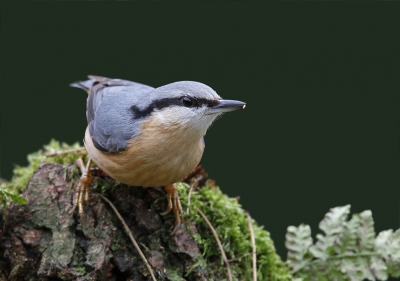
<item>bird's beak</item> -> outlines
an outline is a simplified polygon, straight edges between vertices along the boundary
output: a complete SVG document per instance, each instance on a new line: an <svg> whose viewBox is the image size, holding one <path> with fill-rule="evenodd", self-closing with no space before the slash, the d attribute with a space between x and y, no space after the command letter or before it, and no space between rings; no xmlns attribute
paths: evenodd
<svg viewBox="0 0 400 281"><path fill-rule="evenodd" d="M216 100L209 104L209 105L206 111L206 114L216 114L228 112L240 109L244 109L246 105L246 103L240 101L232 100Z"/></svg>

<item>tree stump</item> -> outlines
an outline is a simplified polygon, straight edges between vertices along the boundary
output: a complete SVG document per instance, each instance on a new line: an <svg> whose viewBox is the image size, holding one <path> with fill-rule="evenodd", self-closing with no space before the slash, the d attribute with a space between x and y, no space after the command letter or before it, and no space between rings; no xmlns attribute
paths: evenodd
<svg viewBox="0 0 400 281"><path fill-rule="evenodd" d="M152 269L157 280L181 281L186 280L228 280L227 272L216 242L209 228L196 211L191 211L191 217L186 217L185 223L180 226L175 235L171 235L175 220L172 214L165 216L160 215L167 207L166 194L162 188L151 188L133 187L118 183L98 170L91 171L94 178L91 194L83 216L79 217L77 213L70 215L76 195L72 188L79 182L79 174L76 165L63 165L51 162L41 162L28 183L22 196L30 201L26 206L12 203L3 217L3 228L1 232L0 259L0 280L129 280L142 281L153 280L144 262L131 242L120 221L110 206L100 198L97 192L102 192L116 207L128 226ZM252 280L251 246L245 213L235 199L229 198L221 193L210 179L205 185L206 175L204 170L200 168L185 180L190 181L192 177L201 178L200 186L208 185L209 198L203 199L192 194L192 204L202 204L203 211L211 217L215 214L214 223L219 236L231 232L235 237L228 235L221 240L231 264L233 280ZM257 248L259 281L266 280L291 280L287 265L281 261L267 232L254 223ZM181 189L184 194L183 201L184 211L188 205L188 192Z"/></svg>

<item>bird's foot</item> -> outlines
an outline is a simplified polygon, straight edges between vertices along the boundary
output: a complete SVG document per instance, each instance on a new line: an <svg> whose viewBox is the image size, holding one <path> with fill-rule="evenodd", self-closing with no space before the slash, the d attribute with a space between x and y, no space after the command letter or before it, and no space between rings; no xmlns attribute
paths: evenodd
<svg viewBox="0 0 400 281"><path fill-rule="evenodd" d="M167 193L167 197L168 205L167 210L164 212L160 214L162 215L166 215L172 210L175 217L175 225L174 229L170 235L174 235L178 229L182 222L182 208L176 184L169 184L171 185L166 185L164 188Z"/></svg>
<svg viewBox="0 0 400 281"><path fill-rule="evenodd" d="M90 186L92 182L92 177L90 171L91 160L90 157L87 163L85 168L85 166L82 159L81 158L77 160L75 164L80 168L82 175L78 184L78 187L76 199L73 209L70 211L70 215L72 215L78 206L79 211L79 215L82 219L82 217L84 213L84 203L87 203L89 199L89 194Z"/></svg>

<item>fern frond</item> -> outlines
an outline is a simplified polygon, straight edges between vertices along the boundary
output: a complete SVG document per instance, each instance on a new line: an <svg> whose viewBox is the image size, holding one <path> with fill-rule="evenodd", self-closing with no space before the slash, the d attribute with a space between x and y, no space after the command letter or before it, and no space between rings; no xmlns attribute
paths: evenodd
<svg viewBox="0 0 400 281"><path fill-rule="evenodd" d="M319 234L316 236L318 240L315 245L311 246L310 249L311 252L315 258L319 258L323 260L327 259L330 255L334 253L334 243L336 239L338 234L342 232L348 215L350 211L350 205L345 205L347 206L333 208L325 215L324 219L320 222L319 227L326 235Z"/></svg>
<svg viewBox="0 0 400 281"><path fill-rule="evenodd" d="M374 247L375 237L374 222L372 216L372 212L368 210L354 216L358 216L360 221L360 224L357 231L357 234L359 242L358 250L359 252L368 251L373 251Z"/></svg>
<svg viewBox="0 0 400 281"><path fill-rule="evenodd" d="M351 220L346 223L345 224L342 232L338 234L334 247L337 254L348 254L355 253L357 248L357 231L360 224L360 220L359 216L353 215L351 219Z"/></svg>
<svg viewBox="0 0 400 281"><path fill-rule="evenodd" d="M299 227L289 226L287 230L286 239L285 245L288 250L288 258L294 271L295 271L305 266L312 259L312 255L309 251L309 249L312 244L311 229L308 225L302 224Z"/></svg>
<svg viewBox="0 0 400 281"><path fill-rule="evenodd" d="M393 230L388 230L380 232L375 241L375 247L377 252L382 256L386 263L388 274L394 277L400 277L400 229L399 229L393 233Z"/></svg>
<svg viewBox="0 0 400 281"><path fill-rule="evenodd" d="M316 244L312 245L311 231L308 225L303 224L298 227L290 226L287 231L285 244L288 250L288 260L294 278L301 278L305 281L312 280L349 280L353 281L372 280L386 280L389 276L400 277L400 229L395 232L391 230L382 231L375 239L374 222L372 216L372 212L368 210L352 216L351 220L347 221L350 210L350 205L333 208L326 215L318 226L325 234L318 234Z"/></svg>

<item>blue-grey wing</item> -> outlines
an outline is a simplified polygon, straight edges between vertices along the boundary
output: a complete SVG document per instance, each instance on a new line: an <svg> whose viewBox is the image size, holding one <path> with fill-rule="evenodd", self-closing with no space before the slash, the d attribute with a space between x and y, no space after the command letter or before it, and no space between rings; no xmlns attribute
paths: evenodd
<svg viewBox="0 0 400 281"><path fill-rule="evenodd" d="M132 106L141 107L147 96L155 88L131 81L94 76L88 76L92 79L81 83L85 85L92 83L88 90L89 94L87 101L87 119L92 140L95 147L100 150L105 152L114 153L122 152L127 148L129 141L137 135L141 122L140 118L135 118L135 112L131 110Z"/></svg>

